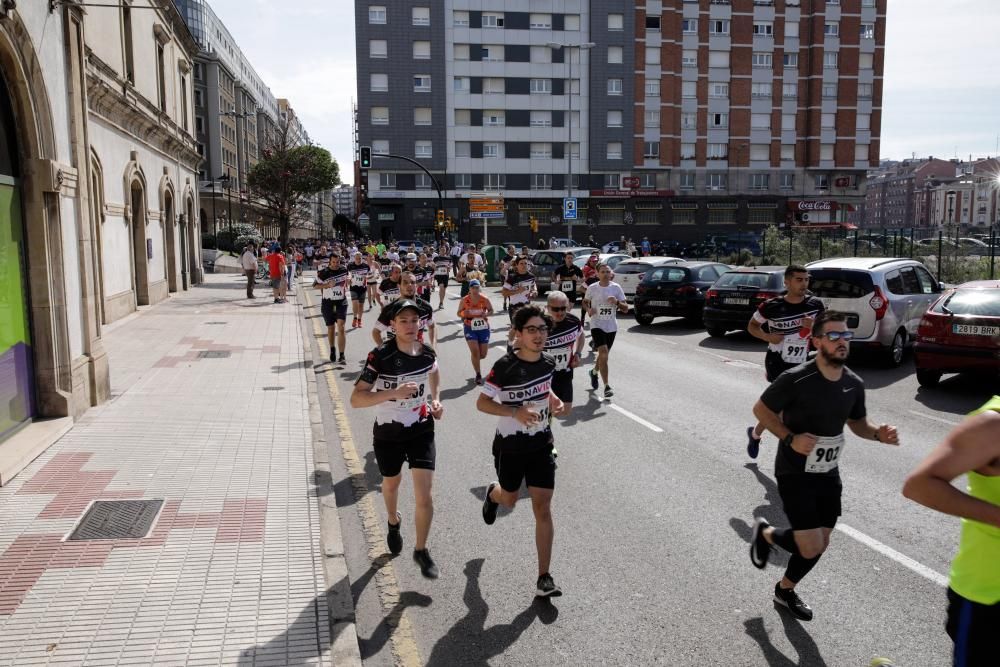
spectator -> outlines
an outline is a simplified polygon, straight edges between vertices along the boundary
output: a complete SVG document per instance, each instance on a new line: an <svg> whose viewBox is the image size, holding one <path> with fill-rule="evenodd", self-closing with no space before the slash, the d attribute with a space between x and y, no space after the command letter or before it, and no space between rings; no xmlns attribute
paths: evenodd
<svg viewBox="0 0 1000 667"><path fill-rule="evenodd" d="M255 298L254 292L254 288L256 280L257 265L257 254L254 244L248 243L245 247L240 259L241 265L247 278L246 294L246 298L251 299Z"/></svg>
<svg viewBox="0 0 1000 667"><path fill-rule="evenodd" d="M289 287L290 291L294 293L294 289L296 270L296 262L297 250L294 245L289 245L286 255L286 283Z"/></svg>
<svg viewBox="0 0 1000 667"><path fill-rule="evenodd" d="M272 251L268 254L267 259L269 270L270 284L273 291L274 303L286 303L287 284L284 277L286 266L286 262L284 254L282 253L280 244L273 244Z"/></svg>
<svg viewBox="0 0 1000 667"><path fill-rule="evenodd" d="M537 246L539 250L543 250L548 248L548 243L543 237L538 240Z"/></svg>
<svg viewBox="0 0 1000 667"><path fill-rule="evenodd" d="M640 244L642 256L650 256L652 248L651 244L648 238L644 236Z"/></svg>

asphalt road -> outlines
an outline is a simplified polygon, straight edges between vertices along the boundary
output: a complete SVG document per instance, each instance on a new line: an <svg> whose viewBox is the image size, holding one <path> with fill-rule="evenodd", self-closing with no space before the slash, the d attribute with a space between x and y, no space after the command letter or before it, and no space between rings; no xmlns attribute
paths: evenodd
<svg viewBox="0 0 1000 667"><path fill-rule="evenodd" d="M535 560L533 516L527 499L491 526L482 523L480 508L484 486L495 477L490 450L496 419L475 411L476 389L453 297L437 315L445 416L437 427L436 513L429 546L442 572L439 581L424 581L412 560L412 486L405 480L401 493L405 548L395 560L382 556L385 516L371 444L372 410L340 409L365 472L351 484L338 438L329 440L354 595L362 655L369 666L419 660L432 665L526 665L605 664L861 666L880 655L910 667L950 664L950 642L944 632L945 580L958 535L959 522L914 505L899 494L904 476L967 412L986 401L993 387L960 377L930 391L918 387L909 362L892 371L860 358L849 364L866 382L869 415L900 428L902 446L897 449L848 436L842 464L844 514L829 551L798 589L815 611L815 620L803 624L773 607L772 589L788 559L776 550L766 571L757 571L748 560L748 543L753 516L762 516L779 525L785 523L773 476L774 437L766 435L758 461L746 457L744 428L752 422L751 407L764 388L763 345L740 333L716 340L678 320L658 319L652 327L640 328L626 315L611 356L611 380L617 394L609 403L590 392L585 370L576 372L574 412L554 429L559 456L553 511L557 530L552 572L565 594L549 603L534 600ZM345 404L371 341L368 327L349 333L347 368L317 368L321 382L333 378ZM495 319L491 361L501 356L507 329L506 315ZM337 433L333 400L322 397L328 433ZM404 632L395 631L400 610L404 619Z"/></svg>

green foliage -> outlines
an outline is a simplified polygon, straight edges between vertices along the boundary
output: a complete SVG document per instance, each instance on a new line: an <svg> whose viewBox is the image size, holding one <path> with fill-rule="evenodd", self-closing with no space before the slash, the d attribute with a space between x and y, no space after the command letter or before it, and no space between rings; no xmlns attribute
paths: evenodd
<svg viewBox="0 0 1000 667"><path fill-rule="evenodd" d="M201 248L209 250L216 249L216 243L215 236L211 234L207 233L203 233L201 239Z"/></svg>
<svg viewBox="0 0 1000 667"><path fill-rule="evenodd" d="M246 223L233 223L231 226L227 225L221 227L218 231L218 249L225 251L241 251L246 242L246 239L256 239L254 242L258 244L264 240L254 225Z"/></svg>

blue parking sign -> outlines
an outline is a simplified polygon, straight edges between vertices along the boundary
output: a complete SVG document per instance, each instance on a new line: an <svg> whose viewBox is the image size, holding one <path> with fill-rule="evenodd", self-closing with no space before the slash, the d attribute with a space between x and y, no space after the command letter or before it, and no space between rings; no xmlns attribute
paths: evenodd
<svg viewBox="0 0 1000 667"><path fill-rule="evenodd" d="M573 197L568 197L563 199L563 218L566 220L577 220L577 198Z"/></svg>

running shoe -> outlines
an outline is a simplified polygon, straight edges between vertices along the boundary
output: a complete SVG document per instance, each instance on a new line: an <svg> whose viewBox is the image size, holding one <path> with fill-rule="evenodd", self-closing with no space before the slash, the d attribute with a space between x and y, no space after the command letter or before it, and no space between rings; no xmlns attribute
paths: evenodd
<svg viewBox="0 0 1000 667"><path fill-rule="evenodd" d="M771 546L764 537L763 532L770 526L769 522L762 518L757 518L754 523L750 546L750 557L753 565L759 569L765 569L769 557Z"/></svg>
<svg viewBox="0 0 1000 667"><path fill-rule="evenodd" d="M604 397L606 398L610 398L614 395L614 391L613 390L610 386L606 385L605 386L604 393Z"/></svg>
<svg viewBox="0 0 1000 667"><path fill-rule="evenodd" d="M780 588L780 582L775 584L774 602L786 608L794 616L800 620L809 621L813 620L813 611L797 594L794 589L786 589Z"/></svg>
<svg viewBox="0 0 1000 667"><path fill-rule="evenodd" d="M345 355L342 351L339 356L338 363L342 365L346 364L346 360Z"/></svg>
<svg viewBox="0 0 1000 667"><path fill-rule="evenodd" d="M329 358L330 362L332 363L336 363L336 349L331 347Z"/></svg>
<svg viewBox="0 0 1000 667"><path fill-rule="evenodd" d="M429 553L427 548L420 550L414 550L413 555L413 559L420 567L421 573L425 578L432 579L437 579L439 575L439 570Z"/></svg>
<svg viewBox="0 0 1000 667"><path fill-rule="evenodd" d="M754 427L752 426L747 428L747 435L748 439L747 446L747 453L751 459L755 459L758 457L761 438L755 437L754 432Z"/></svg>
<svg viewBox="0 0 1000 667"><path fill-rule="evenodd" d="M444 308L443 304L439 304L438 310L443 310Z"/></svg>
<svg viewBox="0 0 1000 667"><path fill-rule="evenodd" d="M476 374L475 378L475 382L478 386L483 384L483 380L481 374Z"/></svg>
<svg viewBox="0 0 1000 667"><path fill-rule="evenodd" d="M590 380L592 389L595 390L598 388L598 373L596 368L592 368L589 372Z"/></svg>
<svg viewBox="0 0 1000 667"><path fill-rule="evenodd" d="M394 525L388 522L387 543L388 549L393 554L398 554L402 551L403 541L400 531L401 525L401 516L399 512L396 513L397 523Z"/></svg>
<svg viewBox="0 0 1000 667"><path fill-rule="evenodd" d="M562 595L562 591L554 582L553 578L548 572L538 577L536 588L536 597L557 597Z"/></svg>
<svg viewBox="0 0 1000 667"><path fill-rule="evenodd" d="M495 522L499 505L490 498L491 493L494 487L498 486L498 482L494 481L489 484L486 492L482 509L482 513L484 521L487 525L491 525Z"/></svg>

